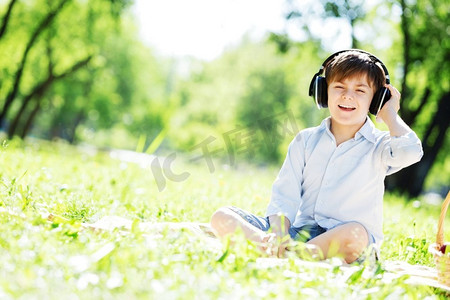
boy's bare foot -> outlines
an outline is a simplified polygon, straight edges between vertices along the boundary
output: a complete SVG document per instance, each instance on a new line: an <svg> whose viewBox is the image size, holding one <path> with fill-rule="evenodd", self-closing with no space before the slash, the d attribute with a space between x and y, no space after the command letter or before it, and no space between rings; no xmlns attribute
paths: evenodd
<svg viewBox="0 0 450 300"><path fill-rule="evenodd" d="M324 259L324 255L319 247L313 244L304 243L295 241L293 241L287 246L286 250L289 252L294 253L300 258L306 260L312 260L316 261Z"/></svg>
<svg viewBox="0 0 450 300"><path fill-rule="evenodd" d="M281 258L286 257L289 244L293 242L288 236L281 238L274 233L266 233L262 238L262 240L258 246L258 247L265 255Z"/></svg>
<svg viewBox="0 0 450 300"><path fill-rule="evenodd" d="M270 256L274 256L274 252L276 235L274 233L270 233L262 236L261 241L257 246L259 250L263 252L266 255Z"/></svg>

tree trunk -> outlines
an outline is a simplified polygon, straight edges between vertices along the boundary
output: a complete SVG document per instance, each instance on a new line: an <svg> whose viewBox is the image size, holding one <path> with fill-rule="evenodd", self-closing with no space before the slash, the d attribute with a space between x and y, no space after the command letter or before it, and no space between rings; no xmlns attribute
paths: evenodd
<svg viewBox="0 0 450 300"><path fill-rule="evenodd" d="M8 129L8 137L11 139L16 132L20 121L26 109L30 102L35 96L42 97L46 90L48 89L54 78L52 54L51 42L52 34L49 29L47 36L47 48L48 68L48 72L47 79L43 83L39 84L33 89L31 93L26 96L23 100L20 108L13 120Z"/></svg>
<svg viewBox="0 0 450 300"><path fill-rule="evenodd" d="M13 7L15 4L17 0L11 0L9 4L6 12L3 18L2 24L0 28L0 39L3 37L6 32L7 27L9 23L10 17Z"/></svg>
<svg viewBox="0 0 450 300"><path fill-rule="evenodd" d="M75 72L79 69L88 64L92 57L93 56L89 56L84 59L76 63L70 68L64 72L57 75L53 75L53 73L48 74L48 77L42 82L37 84L33 89L31 93L24 98L22 105L14 119L11 127L7 132L10 139L17 131L17 127L25 111L31 100L35 97L37 104L33 110L34 111L36 107L40 107L40 102L46 91L48 90L55 80L59 80ZM21 136L24 137L23 132L25 131L25 137L27 131L23 130Z"/></svg>
<svg viewBox="0 0 450 300"><path fill-rule="evenodd" d="M79 111L75 119L69 132L68 140L72 145L75 141L76 135L76 130L81 123L85 120L86 116L84 109L80 110L82 111Z"/></svg>
<svg viewBox="0 0 450 300"><path fill-rule="evenodd" d="M448 92L440 97L437 110L423 137L422 142L424 153L422 160L418 163L386 178L386 187L390 190L397 189L408 194L413 197L419 196L423 188L426 176L430 170L438 155L447 137L446 133L450 125L450 93Z"/></svg>
<svg viewBox="0 0 450 300"><path fill-rule="evenodd" d="M409 93L410 95L409 89L407 85L407 75L409 72L409 67L411 63L410 46L411 48L411 38L409 30L409 26L408 17L405 12L407 8L405 0L400 0L401 10L402 8L401 23L401 28L403 36L403 76L400 89L403 99L409 99ZM407 124L411 125L408 119L408 112L405 106L400 106L400 113Z"/></svg>
<svg viewBox="0 0 450 300"><path fill-rule="evenodd" d="M31 101L34 97L42 97L43 95L50 86L54 78L53 76L50 76L43 82L39 84L34 88L32 92L25 97L24 98L20 107L19 110L15 116L8 129L8 138L11 138L16 134L18 126L22 117Z"/></svg>
<svg viewBox="0 0 450 300"><path fill-rule="evenodd" d="M355 49L359 48L359 44L357 39L355 35L355 31L354 28L356 20L355 18L350 18L349 21L351 29L351 48Z"/></svg>
<svg viewBox="0 0 450 300"><path fill-rule="evenodd" d="M35 106L29 116L25 124L22 132L20 136L22 140L23 139L28 135L28 134L31 128L31 126L41 107L41 103L42 97L37 99Z"/></svg>

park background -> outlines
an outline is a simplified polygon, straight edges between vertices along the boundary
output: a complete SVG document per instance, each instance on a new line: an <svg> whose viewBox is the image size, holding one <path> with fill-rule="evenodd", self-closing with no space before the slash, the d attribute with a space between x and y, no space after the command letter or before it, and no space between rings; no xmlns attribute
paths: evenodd
<svg viewBox="0 0 450 300"><path fill-rule="evenodd" d="M416 196L425 190L445 194L450 181L449 140L447 130L449 126L449 43L448 5L443 1L318 1L279 1L259 6L255 1L241 7L236 1L227 5L223 2L165 3L157 20L151 23L156 4L121 0L99 1L67 1L3 1L0 35L0 88L1 98L0 125L8 139L32 137L51 140L63 140L76 145L87 144L102 148L117 148L162 155L173 151L189 153L207 141L213 149L224 148L216 156L230 156L230 151L253 163L280 163L293 136L277 132L275 114L291 112L299 129L318 125L327 112L317 110L308 94L309 82L325 58L334 51L349 48L363 48L381 58L390 71L392 82L402 93L401 117L416 131L423 142L425 154L421 162L387 180L387 188ZM223 140L223 133L242 127L251 128L253 135L259 134L272 144L268 147L253 145L250 152L239 148L238 144L251 143L250 132L239 141L235 135L227 145ZM246 17L255 23L244 36L238 26L250 26L244 21ZM164 45L152 48L152 38ZM268 21L265 29L262 25L265 16Z"/></svg>
<svg viewBox="0 0 450 300"><path fill-rule="evenodd" d="M361 1L357 0L315 1L210 1L165 1L159 13L154 1L108 0L2 0L0 4L0 89L1 187L0 212L3 218L0 240L3 269L0 292L13 296L42 295L54 282L53 297L68 289L92 297L154 295L170 290L177 297L196 294L184 272L202 279L208 295L232 295L237 285L250 295L254 287L270 281L283 287L273 276L284 272L267 274L247 265L257 255L247 248L247 258L233 256L234 267L214 265L232 259L228 254L216 261L200 246L186 246L186 237L166 236L171 243L164 253L146 243L138 231L125 239L114 235L91 235L80 230L80 222L93 222L106 215L119 215L139 221L207 221L212 212L221 205L234 204L263 214L270 195L270 187L284 158L288 145L299 129L318 125L328 110L318 110L308 92L309 83L325 58L335 51L348 48L360 48L375 54L387 66L393 83L402 93L401 116L417 133L423 143L424 155L421 161L387 179L385 232L387 236L384 257L432 266L432 259L426 249L433 238L440 202L448 191L450 179L449 137L450 107L450 45L449 4L445 1ZM371 285L378 285L377 295L431 295L435 290L408 290L401 277L390 285L363 278L362 271L350 278L351 290L357 295ZM332 280L340 272L313 275L305 284L316 288L322 284L321 296L346 294ZM84 269L78 270L79 257L100 247L105 241L115 244L112 250ZM43 211L59 214L71 222L49 225L39 217ZM219 277L209 277L211 264L232 281L223 283ZM156 44L144 31L165 37L168 45ZM249 272L260 275L258 282L247 279ZM287 296L296 294L292 287L284 290ZM154 284L145 286L150 278Z"/></svg>

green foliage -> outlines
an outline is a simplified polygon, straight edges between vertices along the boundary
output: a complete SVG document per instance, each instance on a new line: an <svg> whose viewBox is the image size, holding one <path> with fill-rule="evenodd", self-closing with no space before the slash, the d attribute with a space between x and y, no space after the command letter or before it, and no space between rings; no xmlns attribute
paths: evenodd
<svg viewBox="0 0 450 300"><path fill-rule="evenodd" d="M65 97L66 101L81 103L78 110L83 119L77 132L80 139L99 146L108 146L124 148L134 148L135 137L143 133L150 138L154 137L164 126L162 103L168 102L165 88L166 72L160 62L151 54L150 50L138 42L136 30L131 19L123 17L121 31L113 31L110 24L99 21L98 30L93 30L93 39L98 50L98 54L92 68L83 73L78 73L81 94L71 97ZM100 139L101 143L97 142L96 133L113 135L120 131L125 140L117 141L110 139ZM70 115L74 116L74 112L63 107L58 111L59 119L70 120ZM61 90L70 91L66 83L62 83ZM60 124L60 128L71 128L70 124ZM90 130L95 134L91 135L83 134L85 130Z"/></svg>
<svg viewBox="0 0 450 300"><path fill-rule="evenodd" d="M318 22L332 32L336 18L351 26L353 43L375 53L386 63L396 86L401 88L404 71L401 16L393 15L402 2L367 4L358 0L289 2L289 22L294 21L304 38L299 42L292 41L287 33L271 34L257 42L245 36L240 44L228 49L218 58L208 63L191 59L168 59L158 56L138 39L136 19L128 9L133 2L128 0L114 0L62 1L34 0L29 2L16 1L7 31L0 39L0 53L9 53L0 57L0 94L4 100L12 89L26 45L38 24L62 3L66 3L45 29L40 33L28 54L17 94L7 117L7 125L11 125L28 95L33 96L18 123L17 134L25 133L26 122L32 120L30 135L48 139L61 138L73 143L88 143L100 147L135 149L158 151L182 150L190 153L199 149L200 142L213 138L210 149L224 160L236 156L256 162L280 162L295 132L276 132L281 128L276 116L288 112L293 116L296 130L318 125L328 114L327 110L317 110L308 94L310 80L332 47L317 34ZM449 6L442 1L417 1L406 4L405 19L410 23L411 59L402 94L405 100L402 104L404 117L418 108L428 88L432 92L427 103L417 116L414 128L422 137L436 112L438 99L449 89L448 44L446 24ZM448 173L449 158L445 154L450 142L447 137L426 184L427 188L448 187ZM32 92L42 81L67 71L67 76L54 80L39 93ZM245 136L245 145L239 144L236 135L230 144L229 134L240 129ZM78 62L91 58L83 67L73 72L68 72ZM432 144L438 135L435 129L426 144ZM10 1L5 1L0 6L2 17ZM32 118L35 109L39 113Z"/></svg>
<svg viewBox="0 0 450 300"><path fill-rule="evenodd" d="M253 131L259 131L266 143L259 145L256 140L251 147L258 148L253 151L260 155L263 161L276 161L280 159L279 149L278 148L284 136L280 135L278 126L280 121L276 119L274 112L285 112L287 108L287 103L291 95L291 90L286 81L284 70L278 69L266 71L264 70L258 70L248 76L246 89L237 110L237 118L239 123ZM252 151L247 154L254 158Z"/></svg>
<svg viewBox="0 0 450 300"><path fill-rule="evenodd" d="M42 111L34 122L32 135L49 138L59 137L73 142L82 140L101 146L109 146L134 148L134 135L146 134L151 140L165 126L162 112L154 109L154 103L161 105L168 100L170 92L166 86L167 73L163 61L156 59L148 48L138 41L137 32L133 17L127 9L132 1L111 1L103 0L81 1L53 1L35 0L25 5L19 2L13 8L7 32L0 40L0 49L12 55L0 57L0 69L3 75L0 87L0 92L5 95L12 90L24 48L32 33L37 27L35 20L40 22L55 10L55 16L39 33L29 52L18 87L18 92L9 111L9 125L13 124L16 117L19 121L16 129L12 128L10 134L23 134L26 122L31 118L33 106ZM99 145L95 136L97 131L101 134L108 131L110 135L119 132L125 133L121 144L107 139L99 139L105 144ZM75 63L89 56L93 57L87 66L62 78L53 78L73 67ZM34 91L35 87L46 80L50 81L39 94ZM25 103L26 95L32 95L22 114L18 114L21 103ZM65 3L60 10L60 3Z"/></svg>
<svg viewBox="0 0 450 300"><path fill-rule="evenodd" d="M299 130L307 126L316 126L327 112L318 115L308 92L309 82L315 69L320 65L320 60L317 56L317 45L313 43L304 43L291 48L288 52L281 54L275 43L244 41L241 45L224 53L220 58L208 63L192 62L191 67L191 76L180 83L176 92L180 107L176 108L170 123L170 129L168 137L176 148L190 151L204 141L211 137L216 139L210 144L211 150L222 149L219 155L226 155L232 153L237 156L250 158L255 162L265 161L266 162L282 160L288 144ZM287 113L292 114L294 122L289 122L289 132L283 131ZM234 132L242 134L243 141L236 140L237 136L228 136ZM312 72L304 72L310 67ZM232 139L228 145L226 138Z"/></svg>
<svg viewBox="0 0 450 300"><path fill-rule="evenodd" d="M270 57L270 49L261 45L256 45L248 42L236 49L230 50L218 59L209 63L203 63L195 62L191 63L191 76L180 83L178 90L178 95L181 105L174 115L171 121L171 130L169 134L177 148L188 149L199 143L211 135L219 138L223 132L234 129L235 123L236 108L244 92L249 73L263 60ZM188 128L197 128L202 131L195 132Z"/></svg>
<svg viewBox="0 0 450 300"><path fill-rule="evenodd" d="M422 161L406 172L400 172L393 179L397 181L401 190L413 191L415 195L419 193L425 181L427 188L441 190L445 193L449 186L448 183L450 178L448 172L443 172L448 164L448 151L450 143L448 136L448 131L450 124L448 117L449 112L448 99L450 94L448 53L450 53L450 44L448 40L448 27L449 5L444 1L398 1L397 6L402 10L401 21L398 25L402 35L400 39L403 59L402 63L403 79L401 88L404 103L400 111L403 118L418 134L422 141L424 152ZM431 171L432 178L424 178ZM401 178L406 178L405 182L401 182ZM435 177L438 172L440 176Z"/></svg>
<svg viewBox="0 0 450 300"><path fill-rule="evenodd" d="M113 159L106 153L94 152L60 143L30 143L14 140L0 147L0 160L9 162L3 165L0 175L0 269L0 292L3 298L34 298L58 299L62 296L74 298L123 298L130 299L167 298L174 299L197 298L288 298L307 297L375 299L384 298L417 298L438 299L446 296L437 289L407 283L408 276L387 277L383 264L372 266L363 264L342 268L338 261L331 260L323 265L299 263L294 255L270 265L261 261L261 256L254 245L246 242L238 236L233 247L228 246L218 247L201 237L186 231L167 230L157 234L140 230L138 225L144 222L186 221L207 222L214 210L223 205L236 205L262 215L269 199L271 184L276 175L277 169L257 168L245 168L238 171L218 168L215 173L209 173L204 167L177 160L176 167L190 172L193 176L182 182L169 182L164 192L159 192L149 170L133 164ZM382 258L432 266L432 258L425 248L433 242L439 207L427 204L421 199L407 203L404 198L387 194L385 209L385 242L382 249ZM106 215L118 215L133 221L131 231L125 234L119 230L101 232L83 229L82 222L94 222ZM68 219L55 218L53 222L45 220L48 212L60 215ZM450 238L446 231L446 241Z"/></svg>
<svg viewBox="0 0 450 300"><path fill-rule="evenodd" d="M426 197L407 202L400 197L390 194L385 198L385 202L387 207L384 212L384 232L386 237L382 247L383 257L387 260L400 260L405 261L411 264L418 264L434 266L434 259L428 252L428 248L430 244L436 242L437 224L441 207L435 203L428 203ZM447 230L445 241L449 240L449 234ZM444 226L448 227L448 217Z"/></svg>

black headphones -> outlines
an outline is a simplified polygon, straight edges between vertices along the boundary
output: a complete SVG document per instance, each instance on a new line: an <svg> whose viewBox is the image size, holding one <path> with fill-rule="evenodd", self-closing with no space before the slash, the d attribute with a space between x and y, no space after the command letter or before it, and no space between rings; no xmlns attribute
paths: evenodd
<svg viewBox="0 0 450 300"><path fill-rule="evenodd" d="M390 83L389 73L383 62L373 55L368 52L362 50L356 49L350 49L344 50L334 53L325 60L320 69L314 76L310 84L309 91L309 96L312 96L314 99L318 108L323 108L328 107L327 86L326 77L321 76L324 70L328 63L338 55L344 52L351 51L356 51L362 53L367 54L371 60L375 63L379 63L383 70L385 74L386 80L386 84ZM380 110L387 101L391 98L391 93L386 87L382 87L376 91L374 95L370 105L369 112L374 115L377 115Z"/></svg>

